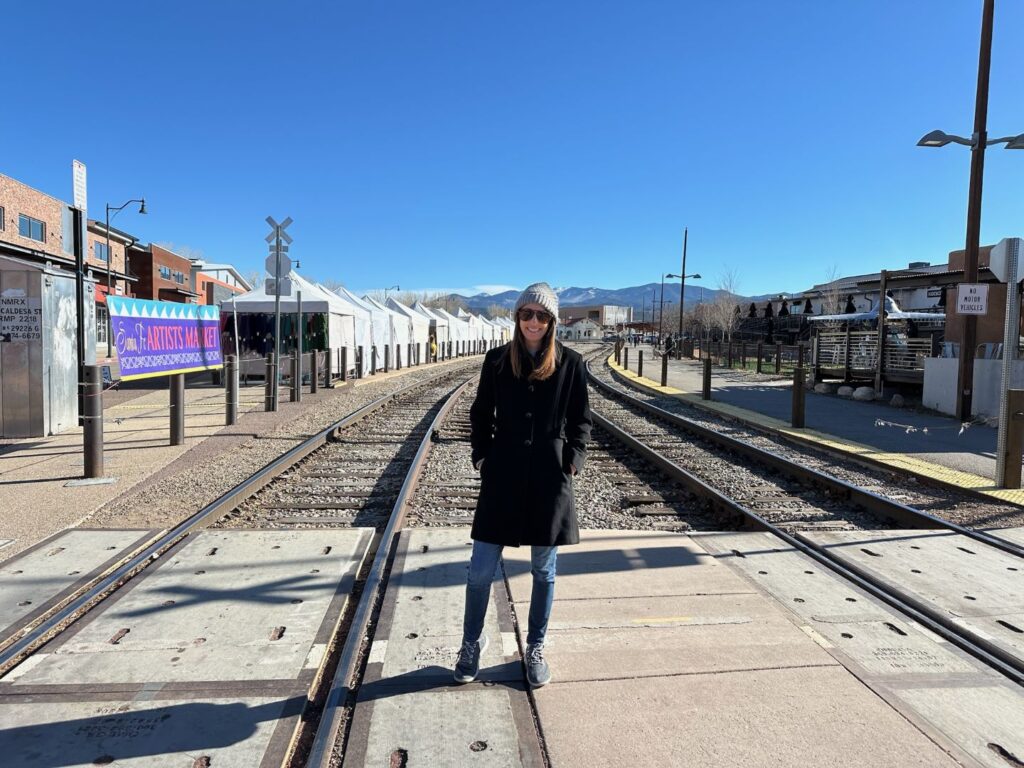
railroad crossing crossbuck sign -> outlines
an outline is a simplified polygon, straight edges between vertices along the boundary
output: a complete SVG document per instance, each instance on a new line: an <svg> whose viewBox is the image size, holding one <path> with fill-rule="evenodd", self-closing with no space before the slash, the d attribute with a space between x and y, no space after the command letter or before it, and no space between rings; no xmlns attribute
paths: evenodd
<svg viewBox="0 0 1024 768"><path fill-rule="evenodd" d="M289 217L279 224L269 215L266 220L273 230L266 236L266 241L270 244L269 253L265 261L266 271L272 276L265 281L265 287L267 295L277 295L290 296L292 291L292 282L288 277L292 268L292 262L288 254L289 248L292 238L284 230L294 221Z"/></svg>

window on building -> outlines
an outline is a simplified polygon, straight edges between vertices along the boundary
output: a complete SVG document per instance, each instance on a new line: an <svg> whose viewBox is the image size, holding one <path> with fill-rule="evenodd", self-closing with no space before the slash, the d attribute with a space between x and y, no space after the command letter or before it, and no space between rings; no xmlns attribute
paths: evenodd
<svg viewBox="0 0 1024 768"><path fill-rule="evenodd" d="M0 231L5 231L5 211L4 207L0 206Z"/></svg>
<svg viewBox="0 0 1024 768"><path fill-rule="evenodd" d="M175 271L173 274L173 279L176 283L180 284L184 284L184 274L180 271Z"/></svg>
<svg viewBox="0 0 1024 768"><path fill-rule="evenodd" d="M25 215L26 214L19 214L19 234L24 237L42 242L45 242L45 223L41 221Z"/></svg>
<svg viewBox="0 0 1024 768"><path fill-rule="evenodd" d="M95 242L94 247L94 255L97 260L105 262L109 261L110 250L106 243Z"/></svg>
<svg viewBox="0 0 1024 768"><path fill-rule="evenodd" d="M106 345L108 333L108 311L106 306L100 305L96 305L96 339L97 345Z"/></svg>
<svg viewBox="0 0 1024 768"><path fill-rule="evenodd" d="M162 279L171 280L171 272L170 268L162 265L159 269L159 273Z"/></svg>

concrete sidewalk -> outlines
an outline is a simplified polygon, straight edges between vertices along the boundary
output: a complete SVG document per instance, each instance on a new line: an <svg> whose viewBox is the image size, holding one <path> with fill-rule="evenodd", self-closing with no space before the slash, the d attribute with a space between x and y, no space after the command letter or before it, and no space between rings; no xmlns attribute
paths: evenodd
<svg viewBox="0 0 1024 768"><path fill-rule="evenodd" d="M629 347L629 372L612 363L612 367L641 388L677 396L687 403L825 447L876 461L897 469L912 470L946 482L984 492L1003 501L1024 504L1024 492L995 488L996 429L977 423L965 425L954 418L907 408L894 408L882 401L864 402L806 391L805 429L791 428L792 384L791 378L713 367L711 401L701 400L703 362L696 360L669 360L667 387L660 387L661 360L650 346ZM638 350L644 351L644 378L635 376Z"/></svg>

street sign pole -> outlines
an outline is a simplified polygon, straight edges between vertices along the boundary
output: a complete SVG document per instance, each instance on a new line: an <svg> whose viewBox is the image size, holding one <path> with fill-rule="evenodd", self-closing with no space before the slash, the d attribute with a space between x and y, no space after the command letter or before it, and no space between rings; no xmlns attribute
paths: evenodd
<svg viewBox="0 0 1024 768"><path fill-rule="evenodd" d="M281 267L281 228L279 224L274 227L275 233L275 257L276 261L275 276L277 283L277 289L275 293L275 352L274 381L272 393L272 410L276 412L278 408L279 387L280 377L280 330L281 326L280 307Z"/></svg>
<svg viewBox="0 0 1024 768"><path fill-rule="evenodd" d="M284 230L293 222L289 216L279 224L269 215L266 220L272 229L271 233L265 238L267 243L272 243L271 252L265 263L268 272L272 272L272 278L266 281L265 287L268 294L272 291L275 297L274 365L273 384L270 394L271 410L277 411L279 403L280 365L281 345L280 341L281 331L281 319L280 296L291 294L291 282L283 273L290 274L292 266L290 258L284 255L289 247L283 243L291 243L292 239Z"/></svg>

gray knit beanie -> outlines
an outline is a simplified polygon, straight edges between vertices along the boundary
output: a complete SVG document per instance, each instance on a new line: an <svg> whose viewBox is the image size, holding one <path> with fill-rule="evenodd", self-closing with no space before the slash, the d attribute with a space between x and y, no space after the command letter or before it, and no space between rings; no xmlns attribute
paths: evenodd
<svg viewBox="0 0 1024 768"><path fill-rule="evenodd" d="M527 287L521 294L517 300L513 311L517 313L520 308L527 304L538 304L544 307L557 321L559 303L557 294L552 289L546 282L538 282Z"/></svg>

